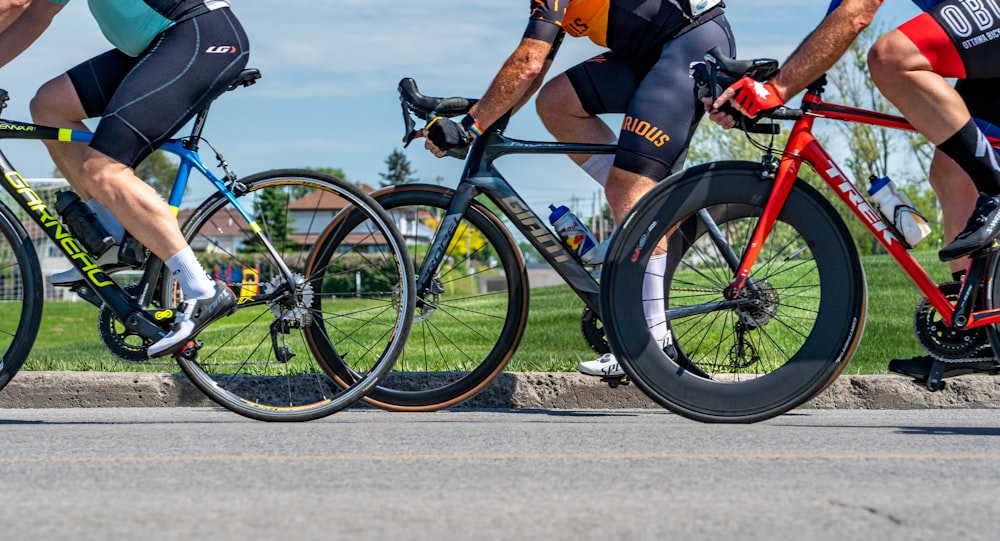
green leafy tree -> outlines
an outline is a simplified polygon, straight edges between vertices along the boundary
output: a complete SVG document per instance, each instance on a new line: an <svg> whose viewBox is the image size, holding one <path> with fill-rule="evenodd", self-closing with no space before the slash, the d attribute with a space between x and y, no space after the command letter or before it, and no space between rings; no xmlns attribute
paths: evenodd
<svg viewBox="0 0 1000 541"><path fill-rule="evenodd" d="M380 184L383 187L417 181L416 173L413 169L411 163L400 149L394 149L386 159L384 163L387 165L387 173L378 173L383 180Z"/></svg>
<svg viewBox="0 0 1000 541"><path fill-rule="evenodd" d="M837 161L847 165L846 173L861 190L868 187L867 179L872 176L890 176L899 189L904 192L931 223L932 235L921 243L925 247L940 246L942 238L939 204L926 179L933 146L920 135L858 123L835 123L837 130L846 140L850 153ZM881 95L871 79L866 62L867 52L876 39L886 31L885 24L866 29L851 46L847 53L828 75L832 84L829 99L848 106L876 111L881 113L899 115L898 111ZM850 215L850 211L838 204L839 210L853 235L861 254L882 253L882 247L874 237L865 233L866 227ZM907 155L914 157L913 163L903 159Z"/></svg>

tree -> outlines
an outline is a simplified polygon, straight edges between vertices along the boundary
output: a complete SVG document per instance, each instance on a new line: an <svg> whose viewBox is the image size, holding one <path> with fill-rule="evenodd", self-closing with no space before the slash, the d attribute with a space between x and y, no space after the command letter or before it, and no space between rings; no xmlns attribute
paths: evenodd
<svg viewBox="0 0 1000 541"><path fill-rule="evenodd" d="M848 167L848 175L860 189L866 189L868 177L890 175L899 189L904 192L931 223L932 234L922 242L923 247L941 246L943 232L940 227L940 212L936 197L926 180L930 157L933 153L933 146L921 135L863 124L846 122L836 124L837 129L846 139L850 154L844 162ZM877 37L885 32L885 24L863 31L841 60L828 75L831 85L830 100L849 106L898 116L898 111L881 95L871 79L867 67L867 52ZM875 238L865 233L866 227L850 215L849 211L841 205L837 207L844 218L862 254L878 253L883 249ZM901 153L913 155L917 167L899 158Z"/></svg>
<svg viewBox="0 0 1000 541"><path fill-rule="evenodd" d="M820 132L815 134L839 163L846 166L844 173L862 192L868 188L867 179L872 175L883 176L890 172L897 188L903 191L932 224L932 234L920 244L926 248L941 246L942 231L934 223L940 223L940 213L936 197L926 181L926 172L934 148L923 137L906 132L881 128L859 123L827 123L831 132ZM861 34L841 60L827 75L829 82L825 99L834 103L891 114L900 114L878 91L870 77L866 62L867 52L877 36L885 32L883 28L868 28ZM782 135L769 142L767 136L749 136L740 130L723 130L707 120L697 130L690 146L687 166L722 160L742 160L759 162L764 153L753 141L772 145L776 152L782 149L787 137ZM800 171L800 177L824 193L844 219L862 255L874 253L882 247L853 214L811 169L804 167Z"/></svg>
<svg viewBox="0 0 1000 541"><path fill-rule="evenodd" d="M168 198L175 181L178 169L178 165L164 152L159 150L154 152L136 167L135 174L153 187L164 199Z"/></svg>
<svg viewBox="0 0 1000 541"><path fill-rule="evenodd" d="M398 149L394 149L384 162L387 165L388 173L378 173L383 180L380 184L383 187L417 181L416 172L413 170L410 162L402 151Z"/></svg>

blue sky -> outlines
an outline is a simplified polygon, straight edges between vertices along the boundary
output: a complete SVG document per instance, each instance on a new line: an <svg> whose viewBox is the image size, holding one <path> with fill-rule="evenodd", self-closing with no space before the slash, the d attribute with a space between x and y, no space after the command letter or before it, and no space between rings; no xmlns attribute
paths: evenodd
<svg viewBox="0 0 1000 541"><path fill-rule="evenodd" d="M361 0L284 0L276 2L234 0L234 9L251 36L251 66L261 69L264 77L255 86L225 95L214 106L205 135L240 175L279 167L329 166L342 168L350 180L377 185L388 153L401 146L402 126L395 84L404 76L415 77L425 94L480 96L507 55L517 46L527 15L529 0L468 0L464 2ZM0 71L0 86L12 94L4 119L28 120L27 104L39 84L109 47L81 0L70 2L35 45ZM729 0L727 12L736 32L739 56L785 58L826 12L826 0ZM497 162L503 173L539 213L550 203L593 199L599 187L563 157L510 157ZM2 149L24 177L49 177L54 166L39 141L4 141ZM415 143L406 152L421 180L453 185L463 165L455 159L435 159ZM585 39L567 39L553 69L553 75L601 51ZM510 123L507 134L521 139L551 139L529 105ZM887 24L899 24L919 12L906 0L889 0L877 18ZM196 181L192 200L206 194Z"/></svg>

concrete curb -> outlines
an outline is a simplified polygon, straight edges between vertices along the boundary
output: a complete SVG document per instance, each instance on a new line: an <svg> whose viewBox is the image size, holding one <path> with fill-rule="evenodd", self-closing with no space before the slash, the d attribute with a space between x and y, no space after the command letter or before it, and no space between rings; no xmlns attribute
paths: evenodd
<svg viewBox="0 0 1000 541"><path fill-rule="evenodd" d="M18 374L0 393L0 408L139 407L202 407L215 405L180 374L140 373L45 372L25 371ZM949 379L944 390L932 394L903 376L842 376L820 395L802 407L816 409L996 409L1000 408L1000 376L965 376ZM660 409L633 385L621 386L614 389L594 378L570 373L504 373L479 394L459 407L502 409Z"/></svg>

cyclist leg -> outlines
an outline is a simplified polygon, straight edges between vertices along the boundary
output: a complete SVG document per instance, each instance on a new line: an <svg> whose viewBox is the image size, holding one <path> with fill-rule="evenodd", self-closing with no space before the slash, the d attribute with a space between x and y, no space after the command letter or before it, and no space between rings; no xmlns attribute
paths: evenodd
<svg viewBox="0 0 1000 541"><path fill-rule="evenodd" d="M179 283L185 298L172 331L148 349L151 356L170 354L180 349L209 322L230 312L235 303L234 295L225 286L210 279L185 241L172 210L154 190L135 176L133 168L170 137L200 110L223 92L245 66L248 54L248 43L242 29L228 8L221 8L182 22L166 30L143 55L110 97L90 146L86 152L79 179L85 190L112 210L129 232L166 263ZM220 46L230 46L237 54L209 52L223 50Z"/></svg>
<svg viewBox="0 0 1000 541"><path fill-rule="evenodd" d="M1000 230L1000 187L1000 161L993 152L985 152L989 147L982 132L975 123L963 98L944 78L981 79L1000 76L1000 68L992 58L1000 46L987 36L1000 28L1000 21L991 16L983 20L975 16L977 10L966 10L955 0L946 0L929 11L913 19L880 39L869 53L869 66L874 80L882 92L918 130L967 172L981 194L965 228L940 254L942 260L952 260L991 246ZM951 207L943 212L956 214Z"/></svg>
<svg viewBox="0 0 1000 541"><path fill-rule="evenodd" d="M34 121L39 124L83 131L90 131L82 120L101 116L107 105L107 98L112 95L126 75L131 71L137 60L117 50L112 50L88 60L47 82L40 87L30 104L31 113ZM56 166L80 197L96 214L100 222L114 239L116 245L99 257L98 264L107 272L111 273L132 267L119 261L118 252L125 235L124 228L110 210L89 194L79 181L80 170L84 161L87 145L82 143L45 141L47 148ZM67 287L74 286L84 278L75 267L52 275L49 280L54 286Z"/></svg>
<svg viewBox="0 0 1000 541"><path fill-rule="evenodd" d="M965 226L965 220L973 211L978 194L978 190L967 173L957 163L942 152L937 151L931 164L929 179L932 187L938 195L942 210L945 238L953 238L960 233ZM1000 85L1000 79L979 79L975 80L959 80L955 87L984 133L993 136L1000 135L1000 98L995 91ZM971 373L994 373L1000 370L1000 365L987 342L974 359L947 363L941 378L946 378ZM889 361L889 371L915 378L918 382L925 382L929 377L935 361L930 355L905 359L896 359ZM950 262L954 280L961 280L968 259L963 257Z"/></svg>
<svg viewBox="0 0 1000 541"><path fill-rule="evenodd" d="M606 194L616 222L620 222L635 203L660 180L682 165L692 136L705 110L694 94L688 71L689 63L702 59L705 51L718 46L731 56L736 53L729 24L722 15L687 32L662 46L659 57L642 77L624 111L625 116L619 136L618 148L606 187ZM643 309L650 332L666 348L672 338L664 317L663 277L666 263L665 252L651 257L643 279ZM612 355L606 355L598 360L580 364L581 372L595 375L616 376L624 373Z"/></svg>
<svg viewBox="0 0 1000 541"><path fill-rule="evenodd" d="M553 78L542 87L536 98L536 108L539 116L548 130L558 141L594 144L613 144L617 142L616 134L598 115L609 112L623 112L635 91L635 73L631 67L607 51L588 60ZM579 165L603 187L615 156L609 154L570 155L571 159Z"/></svg>

